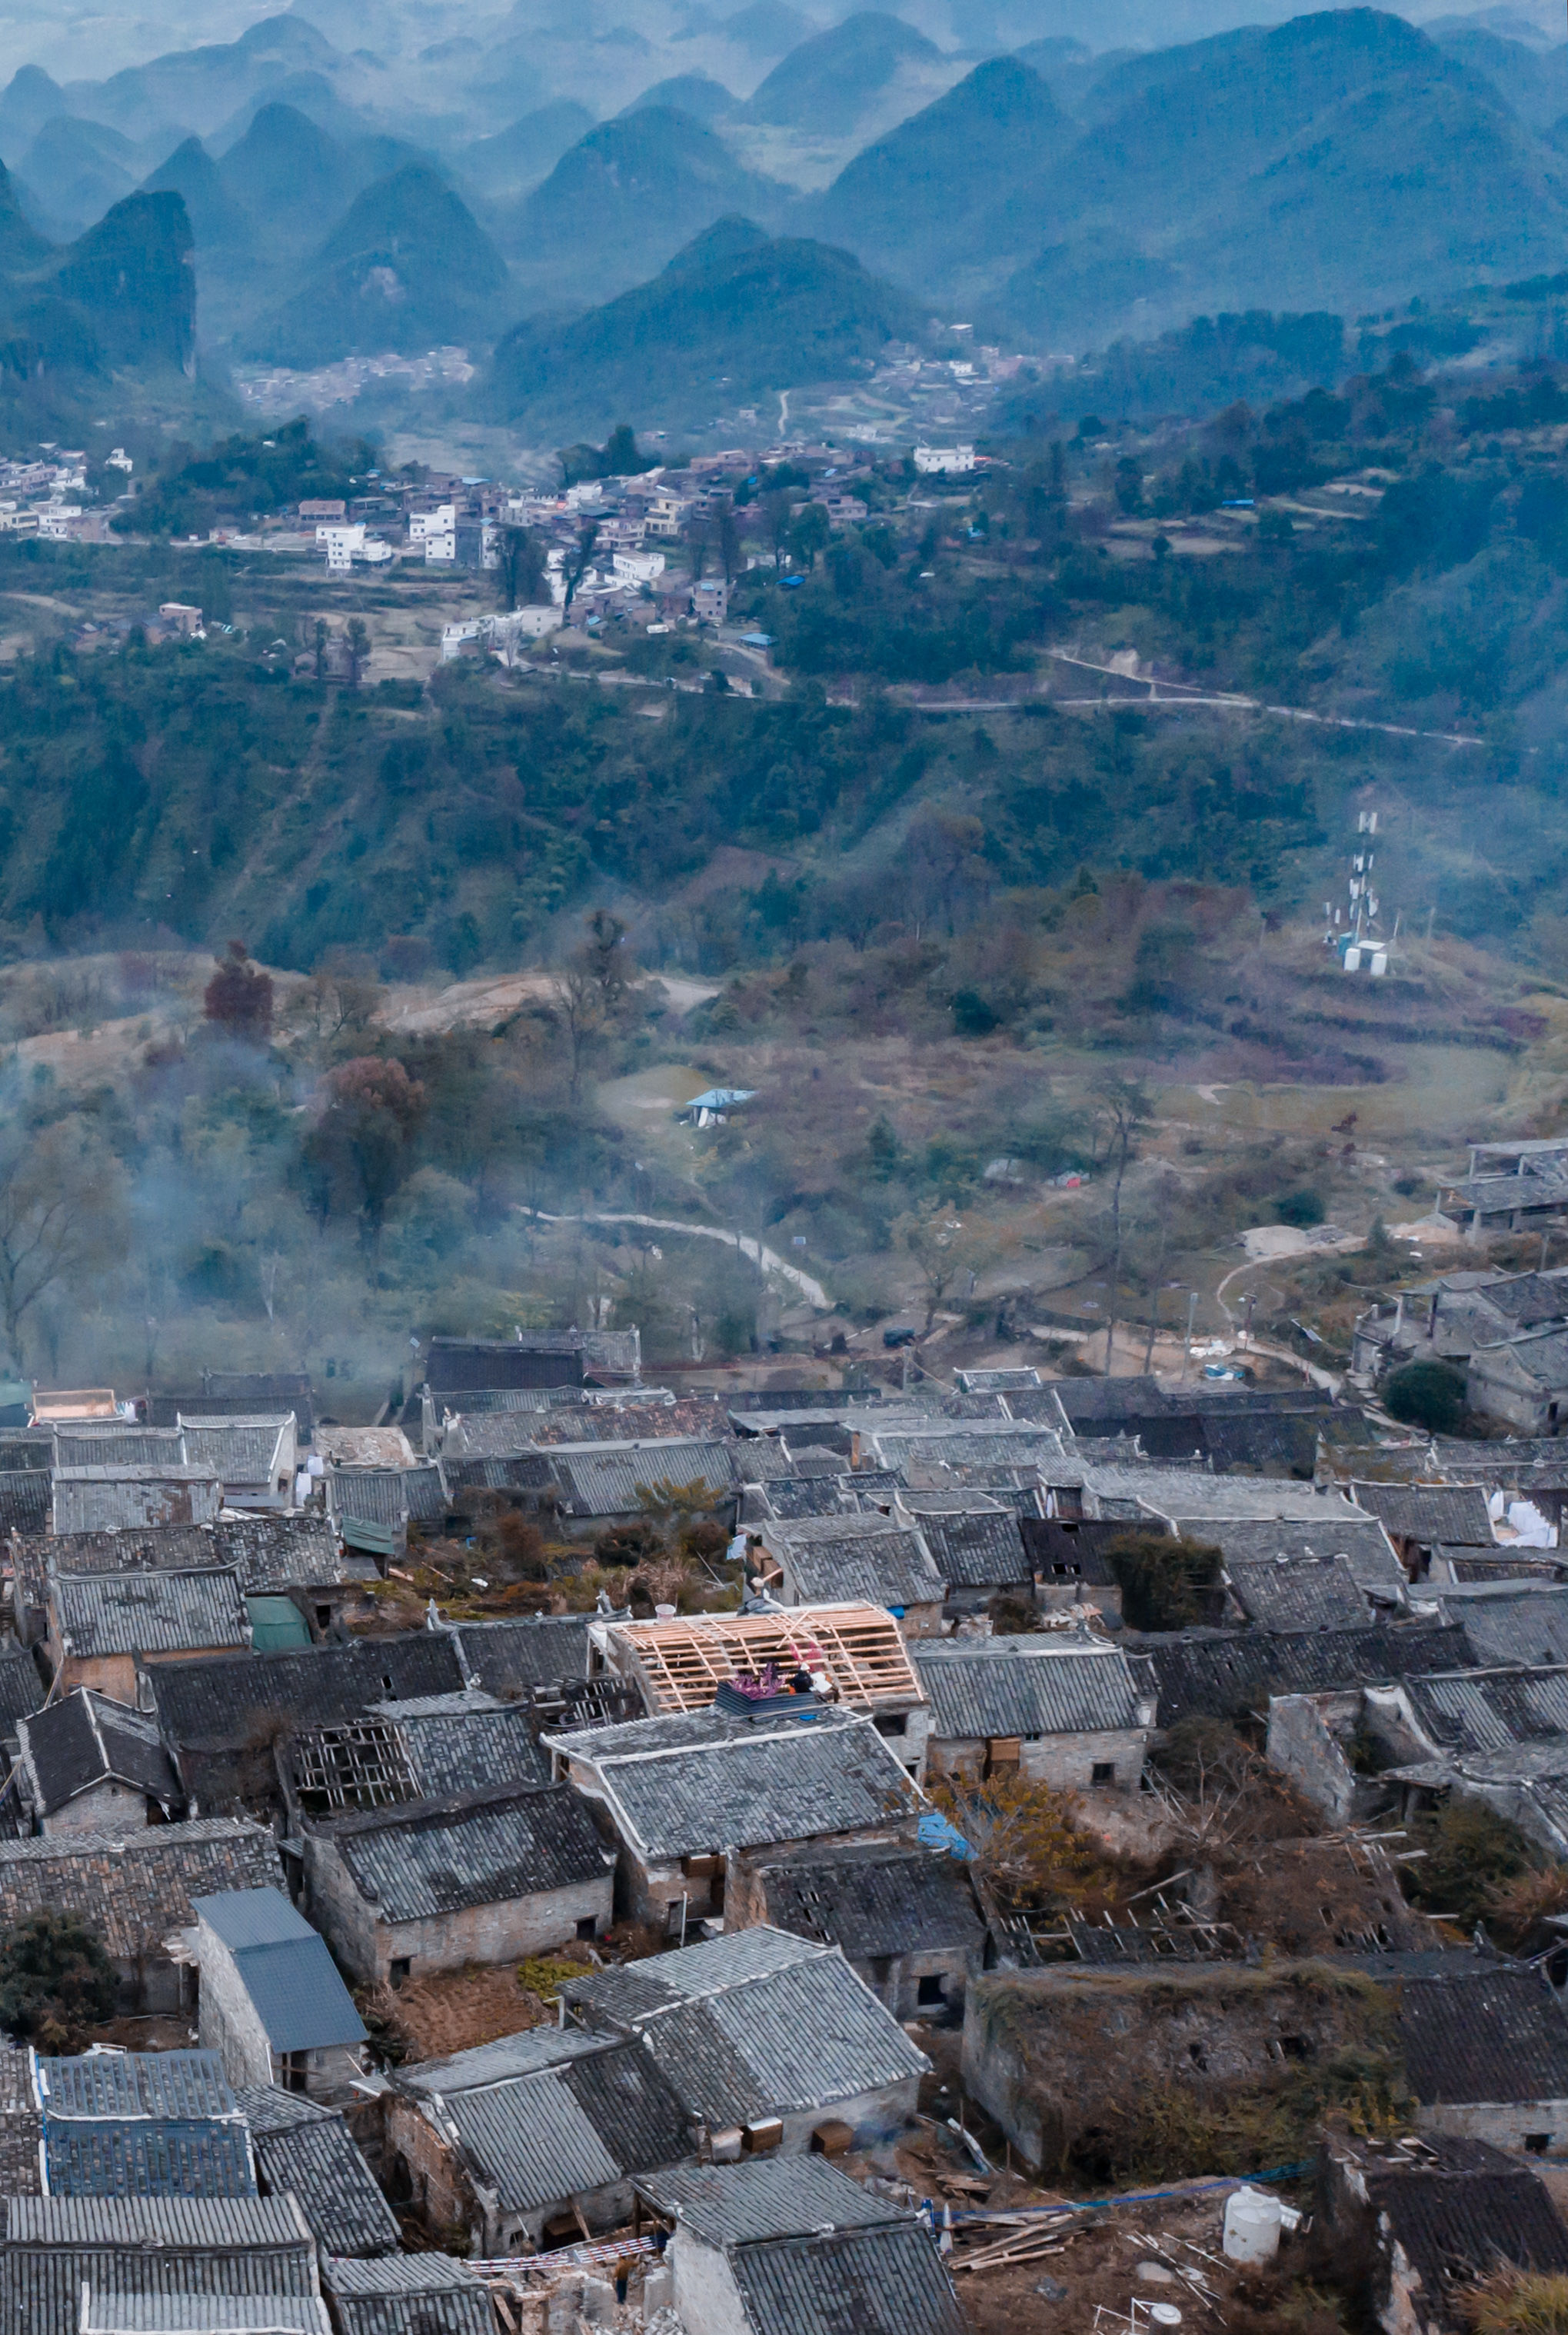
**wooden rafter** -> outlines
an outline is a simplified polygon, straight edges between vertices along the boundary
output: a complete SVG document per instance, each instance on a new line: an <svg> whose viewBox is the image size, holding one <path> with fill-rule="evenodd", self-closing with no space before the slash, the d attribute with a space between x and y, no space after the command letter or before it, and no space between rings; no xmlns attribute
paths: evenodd
<svg viewBox="0 0 1568 2335"><path fill-rule="evenodd" d="M917 1703L924 1699L896 1623L885 1610L868 1605L837 1604L802 1607L779 1615L707 1614L670 1621L618 1624L613 1633L634 1662L659 1712L710 1708L721 1681L770 1662L782 1669L826 1669L845 1704L857 1708Z"/></svg>

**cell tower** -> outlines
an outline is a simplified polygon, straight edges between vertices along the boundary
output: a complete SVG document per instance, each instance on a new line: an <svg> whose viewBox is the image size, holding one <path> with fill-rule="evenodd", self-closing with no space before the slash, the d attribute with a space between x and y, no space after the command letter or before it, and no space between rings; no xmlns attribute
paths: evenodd
<svg viewBox="0 0 1568 2335"><path fill-rule="evenodd" d="M1379 813L1374 809L1358 812L1355 847L1350 855L1347 906L1343 909L1325 902L1324 947L1338 951L1345 973L1386 976L1399 925L1397 916L1391 933L1384 929L1375 873L1376 848Z"/></svg>

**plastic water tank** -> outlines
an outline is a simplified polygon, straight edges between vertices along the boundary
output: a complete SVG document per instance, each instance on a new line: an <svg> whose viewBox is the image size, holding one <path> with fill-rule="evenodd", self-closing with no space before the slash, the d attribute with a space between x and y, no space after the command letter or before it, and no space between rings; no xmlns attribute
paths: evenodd
<svg viewBox="0 0 1568 2335"><path fill-rule="evenodd" d="M1281 2204L1277 2197L1244 2185L1234 2193L1226 2203L1224 2219L1223 2249L1227 2258L1239 2262L1253 2263L1272 2261L1279 2250L1282 2216Z"/></svg>

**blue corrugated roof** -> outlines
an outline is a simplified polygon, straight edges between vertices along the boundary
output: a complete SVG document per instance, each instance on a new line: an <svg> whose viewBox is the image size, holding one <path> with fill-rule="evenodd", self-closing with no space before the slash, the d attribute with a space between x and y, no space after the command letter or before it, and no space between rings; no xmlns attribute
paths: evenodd
<svg viewBox="0 0 1568 2335"><path fill-rule="evenodd" d="M261 1889L191 1899L193 1908L230 1950L273 2050L286 2052L361 2042L367 2033L323 1939L276 1889Z"/></svg>
<svg viewBox="0 0 1568 2335"><path fill-rule="evenodd" d="M271 1887L192 1897L191 1904L198 1917L206 1922L232 1951L288 1940L316 1938L317 1934L279 1891Z"/></svg>

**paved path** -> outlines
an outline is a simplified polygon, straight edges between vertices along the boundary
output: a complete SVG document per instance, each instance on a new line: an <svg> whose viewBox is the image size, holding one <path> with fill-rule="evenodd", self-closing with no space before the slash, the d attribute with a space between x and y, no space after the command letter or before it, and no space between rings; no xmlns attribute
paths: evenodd
<svg viewBox="0 0 1568 2335"><path fill-rule="evenodd" d="M557 1216L526 1208L520 1211L547 1223L576 1222L634 1225L652 1229L712 1239L739 1249L740 1253L795 1288L817 1311L830 1312L834 1303L820 1283L790 1264L750 1235L682 1221L660 1219L642 1214L593 1212L578 1216Z"/></svg>

